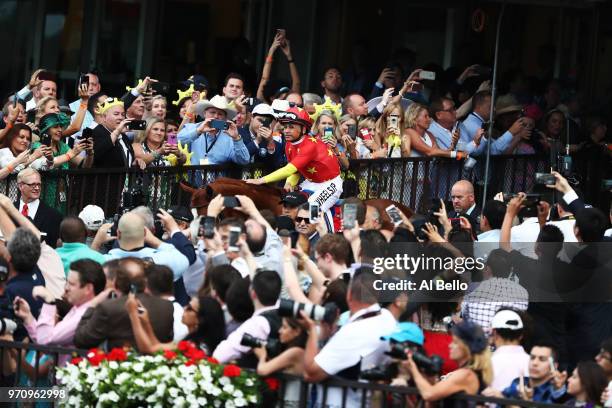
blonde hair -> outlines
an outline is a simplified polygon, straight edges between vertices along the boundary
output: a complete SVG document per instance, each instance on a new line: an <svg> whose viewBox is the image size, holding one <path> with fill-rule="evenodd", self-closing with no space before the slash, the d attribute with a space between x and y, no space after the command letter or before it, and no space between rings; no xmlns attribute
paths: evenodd
<svg viewBox="0 0 612 408"><path fill-rule="evenodd" d="M333 132L336 139L339 140L341 139L340 125L338 120L334 113L328 110L323 110L317 118L312 127L311 130L314 134L319 134L319 126L321 117L325 116L331 118L334 124L334 130Z"/></svg>
<svg viewBox="0 0 612 408"><path fill-rule="evenodd" d="M137 137L138 138L142 139L136 142L143 143L143 145L146 139L147 139L150 132L155 124L159 123L163 123L164 125L164 129L166 129L166 125L165 120L156 117L152 117L152 118L147 119L147 124L146 128L144 132L138 132ZM164 139L164 141L167 136L166 134Z"/></svg>
<svg viewBox="0 0 612 408"><path fill-rule="evenodd" d="M375 131L376 124L375 120L371 117L367 117L363 119L361 119L358 123L358 130L360 130L366 127L370 128Z"/></svg>
<svg viewBox="0 0 612 408"><path fill-rule="evenodd" d="M56 101L59 105L58 99L52 96L46 96L39 100L36 106L36 110L35 121L37 124L41 118L45 115L44 111L44 107L51 101Z"/></svg>
<svg viewBox="0 0 612 408"><path fill-rule="evenodd" d="M416 122L417 118L423 110L427 111L426 107L420 104L416 103L412 103L406 111L404 123L405 121L406 128L411 128L416 129Z"/></svg>
<svg viewBox="0 0 612 408"><path fill-rule="evenodd" d="M151 101L151 105L157 100L162 100L167 108L167 98L162 95L156 95L152 97Z"/></svg>
<svg viewBox="0 0 612 408"><path fill-rule="evenodd" d="M483 382L487 385L491 384L493 377L493 370L491 357L492 355L490 350L488 346L482 351L478 353L471 353L468 347L463 340L459 339L459 343L463 349L466 354L468 355L467 364L465 367L470 369L481 374L481 378Z"/></svg>
<svg viewBox="0 0 612 408"><path fill-rule="evenodd" d="M351 115L347 114L340 116L339 121L340 125L341 125L346 122L350 120L355 120Z"/></svg>
<svg viewBox="0 0 612 408"><path fill-rule="evenodd" d="M379 135L380 140L384 143L387 137L387 119L395 110L399 110L399 121L398 126L399 136L403 135L404 129L404 112L401 104L397 103L389 103L384 109L379 119L377 120L375 132Z"/></svg>

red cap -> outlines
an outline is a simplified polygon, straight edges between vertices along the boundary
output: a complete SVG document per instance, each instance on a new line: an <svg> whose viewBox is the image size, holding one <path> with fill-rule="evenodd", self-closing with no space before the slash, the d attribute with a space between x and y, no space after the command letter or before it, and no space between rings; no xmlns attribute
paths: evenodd
<svg viewBox="0 0 612 408"><path fill-rule="evenodd" d="M296 123L305 127L310 128L312 125L312 121L308 113L304 110L297 107L291 107L286 111L282 111L277 114L277 120L281 123Z"/></svg>

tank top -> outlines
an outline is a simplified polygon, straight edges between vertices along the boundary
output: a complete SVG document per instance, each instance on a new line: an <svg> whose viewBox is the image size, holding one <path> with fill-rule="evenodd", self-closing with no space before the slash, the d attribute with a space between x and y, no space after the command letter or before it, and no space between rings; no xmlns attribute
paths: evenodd
<svg viewBox="0 0 612 408"><path fill-rule="evenodd" d="M423 141L427 146L432 147L433 145L432 137L430 135L428 131L427 130L422 138ZM423 157L423 155L419 152L414 149L411 149L410 157Z"/></svg>

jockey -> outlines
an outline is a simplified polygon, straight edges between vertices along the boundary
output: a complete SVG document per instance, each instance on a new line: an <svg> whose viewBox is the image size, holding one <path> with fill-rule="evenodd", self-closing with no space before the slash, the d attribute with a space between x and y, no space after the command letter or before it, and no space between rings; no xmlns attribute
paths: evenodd
<svg viewBox="0 0 612 408"><path fill-rule="evenodd" d="M277 119L282 125L282 132L286 140L285 151L288 164L262 178L246 180L248 184L261 184L275 182L286 179L285 190L294 190L302 175L305 179L300 185L301 189L312 192L308 200L309 202L318 204L326 222L328 231L334 232L332 216L330 210L339 198L342 192L342 182L338 160L333 152L323 141L312 136L307 136L312 124L307 111L293 107L277 114Z"/></svg>

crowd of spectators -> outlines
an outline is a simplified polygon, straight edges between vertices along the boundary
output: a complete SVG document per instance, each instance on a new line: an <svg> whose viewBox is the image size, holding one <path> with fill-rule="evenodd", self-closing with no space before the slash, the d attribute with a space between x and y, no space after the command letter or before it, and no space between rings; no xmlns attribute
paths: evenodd
<svg viewBox="0 0 612 408"><path fill-rule="evenodd" d="M284 129L277 115L295 107L308 111L313 121L307 137L324 142L343 170L349 169L349 159L407 157L479 158L490 148L491 154L568 153L602 157L609 165L612 152L605 143L606 121L597 115L584 118L579 96L562 94L558 81L551 80L538 96L519 73L512 77L506 93L493 102L485 67L472 65L455 79L440 69L414 69L393 61L385 66L367 98L349 90L339 69L327 68L321 81L322 95L300 92L300 79L288 39L281 30L271 45L255 97L251 97L240 74L227 75L219 95L210 96L209 81L199 74L188 79L170 107L157 80L147 77L120 98L106 94L98 74L90 71L78 87L79 100L63 107L56 98L57 83L48 71L36 70L27 86L4 103L0 178L15 173L15 198L0 193L0 296L3 339L66 347L132 347L143 354L173 348L179 340L191 340L222 364L234 361L265 376L284 371L312 383L308 399L318 401L324 395L318 384L332 376L350 380L365 379L367 370L379 367L385 374L377 379L396 385L415 385L424 401L439 401L459 392L581 406L599 404L612 377L612 264L606 251L611 217L591 206L561 173L552 172L554 181L536 203L522 192L479 203L470 180L453 180L449 189L451 203L440 202L427 214L404 215L392 228L384 228L379 210L352 196L343 200L357 209L355 226L334 231L321 217L315 220L305 195L295 190L282 196L283 215L277 216L257 207L247 195L236 195L237 205L229 213L223 196L214 197L203 215L182 206L128 208L111 223L98 205L88 205L76 216L66 216L66 185L61 178L43 186L40 171L72 167L116 168L262 162L273 171L286 165ZM3 352L2 382L24 385L49 375L51 365L67 363L42 353L27 353L21 359L10 349ZM410 272L398 267L377 273L378 259L407 254L411 257L447 257L454 260L482 259L482 267L463 274L451 265ZM393 282L443 281L454 289L433 300L424 291L398 290L381 296L376 281ZM291 86L280 86L269 74L279 48L290 66ZM288 406L298 403L298 382L288 384L282 397ZM331 388L327 393L327 406L341 406L342 392ZM288 312L296 303L318 306L316 313ZM360 395L349 388L346 406L359 406ZM399 407L414 404L413 398L393 397ZM248 336L264 343L248 343Z"/></svg>

